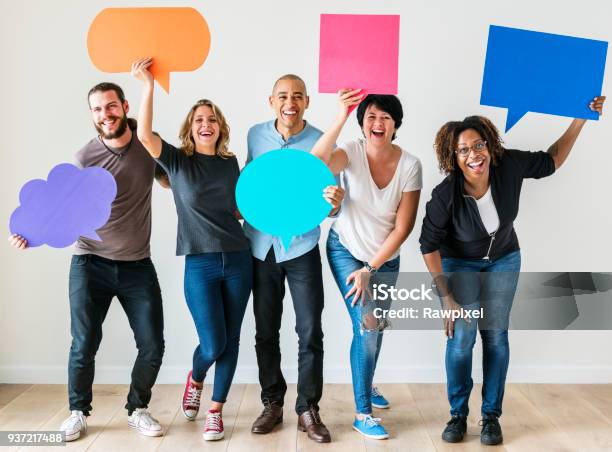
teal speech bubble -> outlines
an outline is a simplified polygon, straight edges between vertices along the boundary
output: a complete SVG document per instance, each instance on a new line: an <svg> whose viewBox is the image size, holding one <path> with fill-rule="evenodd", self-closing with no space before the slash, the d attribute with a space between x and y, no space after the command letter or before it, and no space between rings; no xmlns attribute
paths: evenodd
<svg viewBox="0 0 612 452"><path fill-rule="evenodd" d="M293 149L280 149L265 153L254 160L243 169L236 186L236 201L241 214L245 220L258 230L281 238L284 248L288 249L293 236L303 234L318 226L328 215L332 207L323 197L323 191L325 187L336 184L333 174L321 160L307 152Z"/></svg>

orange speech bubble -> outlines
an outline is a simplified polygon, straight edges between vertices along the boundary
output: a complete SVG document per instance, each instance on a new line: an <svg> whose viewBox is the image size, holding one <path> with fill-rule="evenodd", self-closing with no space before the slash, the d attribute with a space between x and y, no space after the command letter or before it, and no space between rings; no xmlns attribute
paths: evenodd
<svg viewBox="0 0 612 452"><path fill-rule="evenodd" d="M169 92L170 72L193 71L200 67L206 59L210 48L210 33L206 21L196 9L185 7L163 7L161 8L108 8L101 11L94 19L88 31L87 43L89 55L94 65L101 71L114 73L121 72L130 72L133 61L146 57L153 57L153 63L150 69L154 78L166 92Z"/></svg>

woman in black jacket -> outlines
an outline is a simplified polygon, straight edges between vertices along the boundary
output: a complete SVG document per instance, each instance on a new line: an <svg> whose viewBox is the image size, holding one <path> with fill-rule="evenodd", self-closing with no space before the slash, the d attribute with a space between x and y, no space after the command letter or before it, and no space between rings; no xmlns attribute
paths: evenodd
<svg viewBox="0 0 612 452"><path fill-rule="evenodd" d="M447 388L452 417L441 436L447 442L460 442L465 434L469 397L473 384L471 376L472 351L479 327L483 345L483 374L481 443L498 445L503 439L498 419L501 414L505 380L509 361L508 320L520 269L521 256L513 222L517 215L521 188L523 179L545 177L554 173L565 161L586 120L574 119L563 135L545 152L527 152L502 148L499 132L487 118L471 115L462 121L447 122L436 135L435 147L440 169L448 176L432 191L432 199L427 203L420 241L424 260L434 279L434 286L447 310L459 313L461 307L468 310L483 308L484 318L477 321L445 319ZM601 115L605 97L599 95L588 106Z"/></svg>

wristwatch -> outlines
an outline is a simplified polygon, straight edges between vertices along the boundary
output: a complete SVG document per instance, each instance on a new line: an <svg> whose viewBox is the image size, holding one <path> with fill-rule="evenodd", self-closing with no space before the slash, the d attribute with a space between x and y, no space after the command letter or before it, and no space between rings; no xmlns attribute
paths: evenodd
<svg viewBox="0 0 612 452"><path fill-rule="evenodd" d="M364 266L370 273L374 273L378 270L377 268L372 266L367 262L365 262Z"/></svg>

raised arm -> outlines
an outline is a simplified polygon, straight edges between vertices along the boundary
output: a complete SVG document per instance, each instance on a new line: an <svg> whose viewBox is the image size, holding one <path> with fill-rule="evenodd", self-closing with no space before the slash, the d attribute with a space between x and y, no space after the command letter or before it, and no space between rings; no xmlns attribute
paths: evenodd
<svg viewBox="0 0 612 452"><path fill-rule="evenodd" d="M547 152L552 156L555 164L555 169L560 168L567 158L577 138L586 122L586 120L584 119L575 118L571 123L566 131L549 147ZM603 106L606 98L605 96L598 96L589 104L589 108L594 111L597 111L601 115L603 110Z"/></svg>
<svg viewBox="0 0 612 452"><path fill-rule="evenodd" d="M143 83L142 98L138 115L137 136L145 148L153 158L159 158L161 153L162 145L161 138L153 133L152 125L153 109L153 102L154 82L153 77L149 69L153 61L152 58L145 58L136 61L132 64L131 75Z"/></svg>
<svg viewBox="0 0 612 452"><path fill-rule="evenodd" d="M345 168L348 163L348 159L344 150L340 149L334 150L334 146L345 123L348 117L350 107L358 104L364 96L358 93L362 90L357 88L353 90L343 89L338 92L338 104L339 108L338 113L333 123L319 139L313 148L311 153L315 155L325 162L334 175L338 174Z"/></svg>

